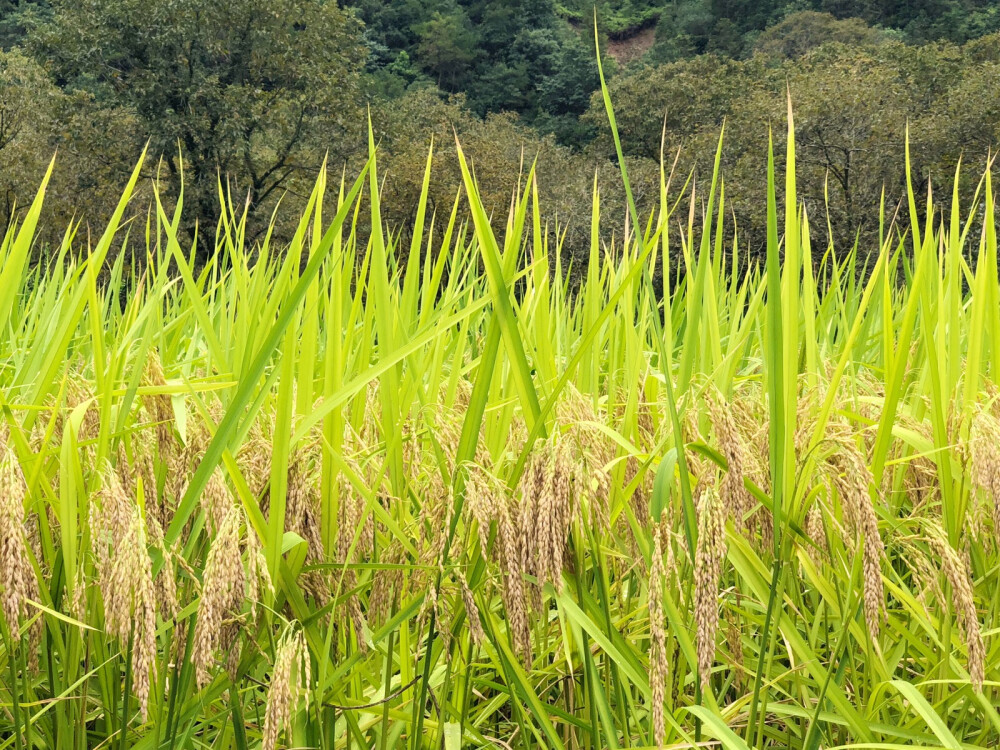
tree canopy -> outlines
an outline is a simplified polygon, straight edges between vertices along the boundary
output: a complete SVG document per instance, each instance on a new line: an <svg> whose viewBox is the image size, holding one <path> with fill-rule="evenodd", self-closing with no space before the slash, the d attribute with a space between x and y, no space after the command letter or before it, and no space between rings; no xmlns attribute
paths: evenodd
<svg viewBox="0 0 1000 750"><path fill-rule="evenodd" d="M197 205L196 215L209 220L217 216L219 177L233 180L232 190L255 206L270 203L302 173L314 176L326 152L347 142L361 116L360 69L365 53L359 41L360 25L352 15L323 0L224 0L185 0L181 2L150 2L144 0L53 0L49 17L31 26L26 45L46 62L54 83L64 92L86 94L85 102L93 111L110 109L128 112L135 123L127 132L114 134L139 146L148 139L150 150L162 158L176 194L184 178L186 199Z"/></svg>

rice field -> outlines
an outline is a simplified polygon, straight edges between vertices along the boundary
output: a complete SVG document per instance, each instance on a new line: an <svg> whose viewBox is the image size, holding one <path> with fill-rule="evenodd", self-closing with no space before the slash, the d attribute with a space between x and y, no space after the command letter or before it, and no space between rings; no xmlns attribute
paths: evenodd
<svg viewBox="0 0 1000 750"><path fill-rule="evenodd" d="M594 187L591 249L580 286L571 285L527 167L505 222L491 222L463 155L464 194L435 214L424 196L406 233L382 225L376 147L362 174L337 186L318 179L290 246L247 242L239 205L227 199L212 258L200 264L179 230L183 206L133 209L139 166L103 234L70 231L42 266L29 263L46 186L0 245L0 748L619 748L654 747L795 748L995 747L1000 740L1000 546L1000 309L993 188L988 168L973 206L950 194L887 196L879 248L829 248L822 216L809 216L796 195L792 120L784 176L769 162L767 259L754 262L728 218L722 175L697 181L663 168L660 207L649 215L608 216ZM125 265L124 242L145 248L146 263Z"/></svg>

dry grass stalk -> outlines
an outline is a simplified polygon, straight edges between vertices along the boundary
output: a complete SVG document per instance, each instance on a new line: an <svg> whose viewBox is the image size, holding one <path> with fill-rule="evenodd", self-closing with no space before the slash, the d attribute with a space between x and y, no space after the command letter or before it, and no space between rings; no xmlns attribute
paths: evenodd
<svg viewBox="0 0 1000 750"><path fill-rule="evenodd" d="M969 470L973 484L991 500L990 508L995 530L1000 540L1000 421L982 409L974 418L970 432L969 460Z"/></svg>
<svg viewBox="0 0 1000 750"><path fill-rule="evenodd" d="M276 649L274 666L269 686L262 740L262 750L274 750L277 746L280 733L290 731L292 718L300 702L304 699L308 710L309 687L311 683L311 666L307 648L301 632L288 633L279 643Z"/></svg>
<svg viewBox="0 0 1000 750"><path fill-rule="evenodd" d="M107 463L102 474L102 483L97 502L91 502L91 524L99 585L104 603L106 631L124 644L134 639L134 688L144 720L147 716L150 685L155 675L156 645L156 596L148 547L146 526L137 504L127 496L116 471Z"/></svg>
<svg viewBox="0 0 1000 750"><path fill-rule="evenodd" d="M159 455L164 464L173 469L175 467L179 447L173 429L174 414L171 396L161 393L143 396L143 401L155 423ZM167 386L161 361L156 351L151 351L147 363L143 379L145 385L159 388Z"/></svg>
<svg viewBox="0 0 1000 750"><path fill-rule="evenodd" d="M877 491L874 479L865 459L845 426L839 430L831 426L832 439L837 449L826 461L831 470L830 479L841 500L845 520L849 531L862 537L863 550L864 608L867 625L873 640L878 638L881 621L885 610L883 585L881 573L881 560L884 554L884 546L879 532L877 518L869 490Z"/></svg>
<svg viewBox="0 0 1000 750"><path fill-rule="evenodd" d="M695 572L694 608L696 628L696 641L699 673L703 690L708 688L715 652L719 613L718 594L723 562L726 554L725 524L726 510L716 489L708 486L700 493L698 513L698 536L695 559Z"/></svg>
<svg viewBox="0 0 1000 750"><path fill-rule="evenodd" d="M481 647L485 641L485 634L483 629L478 606L477 605L472 591L463 572L459 571L456 574L461 590L463 602L469 624L470 635L474 644Z"/></svg>
<svg viewBox="0 0 1000 750"><path fill-rule="evenodd" d="M479 527L479 540L483 554L492 558L501 570L501 595L506 613L513 650L526 665L531 663L531 642L528 618L528 608L522 563L522 538L518 527L521 516L515 516L512 498L503 485L477 466L470 464L467 468L466 494L465 507L469 515L476 520ZM489 528L496 522L496 541L491 552L488 548Z"/></svg>
<svg viewBox="0 0 1000 750"><path fill-rule="evenodd" d="M736 615L731 611L727 610L725 617L726 621L726 631L725 635L727 646L734 671L734 683L740 690L745 686L746 679L741 631L738 624Z"/></svg>
<svg viewBox="0 0 1000 750"><path fill-rule="evenodd" d="M566 442L562 440L537 443L520 484L521 503L520 526L520 544L522 565L527 572L534 573L540 586L550 582L558 592L562 590L562 573L567 539L575 513L574 464Z"/></svg>
<svg viewBox="0 0 1000 750"><path fill-rule="evenodd" d="M24 519L24 501L27 489L22 471L15 455L4 440L0 440L0 609L12 635L17 638L20 622L27 614L26 599L39 600L38 583L28 555L27 540ZM42 620L38 618L36 629L40 628ZM32 665L35 652L32 647ZM37 637L33 633L32 642Z"/></svg>
<svg viewBox="0 0 1000 750"><path fill-rule="evenodd" d="M221 647L224 627L242 608L245 596L246 577L240 553L239 533L244 513L234 506L228 514L211 546L206 560L200 600L192 647L192 660L195 667L197 685L202 688L211 681L216 652Z"/></svg>
<svg viewBox="0 0 1000 750"><path fill-rule="evenodd" d="M660 524L655 524L654 529L652 560L650 569L649 590L650 655L651 715L655 745L662 748L665 742L665 703L668 668L666 646L665 617L663 607L663 601L666 570L664 565Z"/></svg>
<svg viewBox="0 0 1000 750"><path fill-rule="evenodd" d="M968 566L961 556L948 541L943 532L935 528L926 535L928 543L939 557L941 569L951 588L951 592L960 630L966 642L968 654L968 669L971 683L977 692L982 691L985 674L985 649L975 601L971 575Z"/></svg>
<svg viewBox="0 0 1000 750"><path fill-rule="evenodd" d="M813 544L807 547L807 552L815 565L820 566L828 553L828 543L823 521L823 511L819 503L815 503L806 514L804 528L806 535Z"/></svg>
<svg viewBox="0 0 1000 750"><path fill-rule="evenodd" d="M722 502L734 519L737 527L747 535L752 533L750 514L756 503L744 484L750 462L747 455L748 451L734 419L730 408L719 394L712 394L707 400L712 421L720 451L727 461L728 467L719 486L719 492Z"/></svg>

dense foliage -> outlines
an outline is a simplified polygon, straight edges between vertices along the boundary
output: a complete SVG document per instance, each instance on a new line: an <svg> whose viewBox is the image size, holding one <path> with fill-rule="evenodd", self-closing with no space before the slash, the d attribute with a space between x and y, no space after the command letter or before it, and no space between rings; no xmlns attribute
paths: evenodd
<svg viewBox="0 0 1000 750"><path fill-rule="evenodd" d="M589 34L595 11L594 0L507 0L489 2L482 0L348 0L366 23L365 40L371 52L368 65L383 81L392 80L397 90L424 75L449 91L464 91L474 112L515 110L543 128L557 132L567 142L577 143L581 133L564 123L566 115L580 114L579 104L597 85ZM665 63L710 52L740 59L774 43L768 28L785 25L779 32L816 40L866 41L880 34L911 43L942 41L960 43L1000 30L1000 8L989 0L922 0L918 3L877 0L597 0L596 11L599 27L614 40L627 40L643 30L655 28L654 42L647 52L649 59Z"/></svg>
<svg viewBox="0 0 1000 750"><path fill-rule="evenodd" d="M269 228L284 242L296 228L286 211L269 221L279 200L301 207L319 170L331 178L360 169L369 112L383 159L389 225L406 233L419 196L424 152L433 137L438 147L428 198L435 207L449 207L460 181L452 145L457 131L477 168L487 211L501 223L519 176L537 158L549 232L582 269L587 242L592 175L613 170L613 151L599 95L592 6L588 0L276 0L264 3L247 0L3 0L0 14L0 224L22 215L53 154L58 152L38 252L61 241L57 229L78 217L98 223L109 217L139 152L148 143L151 155L142 176L157 179L164 201L175 202L182 186L203 228L216 225L220 194L248 204L247 235L254 240ZM678 170L699 182L710 169L724 121L730 125L721 164L744 247L763 248L761 156L769 128L783 113L787 84L800 113L802 194L841 245L860 233L870 247L883 185L890 200L900 192L903 134L909 123L914 179L919 188L946 179L959 157L979 166L1000 141L1000 88L997 84L1000 11L995 3L976 0L795 0L601 0L596 7L600 46L614 96L622 102L624 145L639 206L650 207L658 200L660 144L671 157L680 148ZM626 196L613 180L605 180L605 206L623 212ZM199 235L199 253L206 258L214 242L210 230ZM969 201L976 184L963 177L960 195ZM193 222L182 227L187 242L199 231ZM136 207L150 199L143 186Z"/></svg>

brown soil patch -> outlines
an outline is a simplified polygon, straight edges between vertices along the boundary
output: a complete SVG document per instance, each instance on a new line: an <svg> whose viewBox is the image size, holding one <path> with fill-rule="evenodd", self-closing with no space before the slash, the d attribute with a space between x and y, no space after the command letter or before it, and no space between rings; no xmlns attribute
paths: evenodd
<svg viewBox="0 0 1000 750"><path fill-rule="evenodd" d="M647 27L626 38L620 39L612 39L607 42L606 52L620 65L624 66L642 57L653 45L655 41L655 27Z"/></svg>

